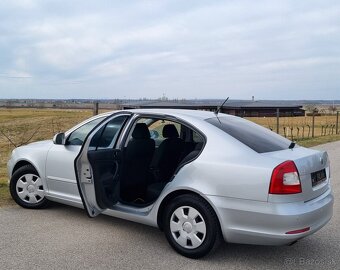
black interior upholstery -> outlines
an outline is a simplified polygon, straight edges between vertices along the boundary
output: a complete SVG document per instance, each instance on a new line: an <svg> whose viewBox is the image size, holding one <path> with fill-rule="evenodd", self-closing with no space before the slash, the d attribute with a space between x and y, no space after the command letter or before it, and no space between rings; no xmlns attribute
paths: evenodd
<svg viewBox="0 0 340 270"><path fill-rule="evenodd" d="M203 143L196 143L192 150L192 144L193 143L187 142L184 143L186 146L188 143L189 147L183 147L186 149L191 149L189 152L185 152L185 155L181 159L178 165L175 169L182 166L196 158L199 154L200 153L203 146ZM158 198L158 197L164 188L167 183L162 181L150 184L147 189L147 196L148 200L152 201Z"/></svg>
<svg viewBox="0 0 340 270"><path fill-rule="evenodd" d="M137 123L133 131L132 136L133 139L150 139L150 134L147 125L144 123Z"/></svg>
<svg viewBox="0 0 340 270"><path fill-rule="evenodd" d="M170 124L168 124L163 127L162 134L164 138L178 138L179 136L179 134L175 126L176 125Z"/></svg>
<svg viewBox="0 0 340 270"><path fill-rule="evenodd" d="M166 139L160 144L156 152L151 165L159 171L159 178L163 182L169 181L178 165L184 149L184 141L180 138L177 130L174 124L168 124L163 127L163 135Z"/></svg>
<svg viewBox="0 0 340 270"><path fill-rule="evenodd" d="M134 205L138 205L152 202L157 199L167 183L170 181L177 168L185 163L189 162L199 154L203 146L203 143L197 143L193 141L192 135L182 138L182 132L186 127L181 127L181 137L174 124L167 124L163 126L162 133L164 139L155 152L155 141L150 138L150 133L148 127L145 123L137 123L132 133L131 139L123 152L123 167L122 178L120 188L120 196L123 202L128 202Z"/></svg>
<svg viewBox="0 0 340 270"><path fill-rule="evenodd" d="M155 148L155 142L150 138L150 134L146 124L144 123L137 123L132 134L132 138L125 149L124 158L123 180L121 182L121 198L126 201L132 201L138 198L144 198L146 193L147 181L151 160L153 156Z"/></svg>
<svg viewBox="0 0 340 270"><path fill-rule="evenodd" d="M153 183L147 187L147 199L148 201L152 201L156 200L161 193L167 183L168 182L155 182L157 183Z"/></svg>
<svg viewBox="0 0 340 270"><path fill-rule="evenodd" d="M199 154L201 150L194 150L192 151L185 156L181 161L179 165L180 166L184 165L186 163L194 158Z"/></svg>

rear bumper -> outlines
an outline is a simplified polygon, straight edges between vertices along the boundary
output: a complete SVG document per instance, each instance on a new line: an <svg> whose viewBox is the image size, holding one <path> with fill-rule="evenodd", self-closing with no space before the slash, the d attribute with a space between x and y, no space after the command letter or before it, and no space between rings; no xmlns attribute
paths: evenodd
<svg viewBox="0 0 340 270"><path fill-rule="evenodd" d="M233 243L264 245L285 245L307 236L315 232L324 226L332 218L334 199L330 189L316 199L306 202L282 203L275 203L240 200L216 196L207 196L214 206L220 221L222 231L225 241ZM286 232L305 228L310 226L310 230L302 233L289 235Z"/></svg>

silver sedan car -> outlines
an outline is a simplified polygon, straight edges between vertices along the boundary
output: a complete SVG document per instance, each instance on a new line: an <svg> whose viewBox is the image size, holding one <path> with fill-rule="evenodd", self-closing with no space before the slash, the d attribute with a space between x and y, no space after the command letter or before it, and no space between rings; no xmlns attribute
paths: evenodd
<svg viewBox="0 0 340 270"><path fill-rule="evenodd" d="M193 258L202 257L212 250L221 239L233 243L264 245L281 245L290 244L317 231L332 218L333 200L330 183L330 164L327 153L301 147L269 130L244 119L229 115L203 111L139 109L105 113L89 119L67 131L56 135L53 140L32 143L14 150L8 163L11 196L21 206L27 208L43 208L53 201L86 209L88 217L94 217L101 213L160 228L173 248L182 255Z"/></svg>

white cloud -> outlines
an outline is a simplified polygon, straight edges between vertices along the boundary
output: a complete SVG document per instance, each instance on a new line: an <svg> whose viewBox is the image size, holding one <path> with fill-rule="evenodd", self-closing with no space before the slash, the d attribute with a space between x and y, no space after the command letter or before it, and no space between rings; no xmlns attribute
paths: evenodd
<svg viewBox="0 0 340 270"><path fill-rule="evenodd" d="M142 69L147 66L151 66L152 65L158 67L166 65L178 64L187 63L190 61L186 56L177 55L172 52L161 52L159 53L153 53L133 56L129 56L115 60L99 64L90 69L89 76L107 77L116 76L126 75L130 74L137 69Z"/></svg>
<svg viewBox="0 0 340 270"><path fill-rule="evenodd" d="M340 65L340 58L329 58L325 57L323 58L319 57L315 57L313 58L295 59L287 60L283 60L271 62L266 63L261 65L261 64L256 66L256 68L262 69L268 71L277 71L281 70L307 68L312 68L316 66L319 67L322 65L327 66L331 64L335 64Z"/></svg>
<svg viewBox="0 0 340 270"><path fill-rule="evenodd" d="M0 50L2 54L0 73L26 75L31 77L32 97L42 94L41 87L54 91L58 84L58 93L65 93L63 97L78 97L91 96L93 87L102 89L96 92L106 97L120 97L119 93L135 97L141 93L155 97L162 88L170 97L223 97L227 88L235 98L248 98L250 93L267 98L302 98L311 91L319 94L321 85L328 85L329 97L340 98L338 76L340 69L339 57L340 27L340 4L336 1L310 1L306 2L289 0L275 1L214 1L208 2L191 0L187 1L88 2L80 1L1 1ZM13 89L8 95L27 93L27 88L3 76L1 80L1 88ZM112 86L122 91L111 92ZM50 95L48 91L44 91L46 98ZM273 92L266 93L267 88ZM328 96L323 93L320 98Z"/></svg>
<svg viewBox="0 0 340 270"><path fill-rule="evenodd" d="M4 6L8 6L14 8L31 9L32 9L37 6L37 1L33 0L2 0L1 3Z"/></svg>
<svg viewBox="0 0 340 270"><path fill-rule="evenodd" d="M26 72L18 70L9 70L8 72L1 74L0 73L0 77L12 79L25 79L32 78L32 75Z"/></svg>

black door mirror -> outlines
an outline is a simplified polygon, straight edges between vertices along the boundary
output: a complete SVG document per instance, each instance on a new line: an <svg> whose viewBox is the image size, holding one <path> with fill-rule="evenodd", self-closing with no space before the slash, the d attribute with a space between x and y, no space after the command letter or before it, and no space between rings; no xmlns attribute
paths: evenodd
<svg viewBox="0 0 340 270"><path fill-rule="evenodd" d="M63 133L59 133L55 135L53 139L53 143L57 145L65 145L66 141L65 134Z"/></svg>

